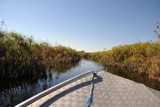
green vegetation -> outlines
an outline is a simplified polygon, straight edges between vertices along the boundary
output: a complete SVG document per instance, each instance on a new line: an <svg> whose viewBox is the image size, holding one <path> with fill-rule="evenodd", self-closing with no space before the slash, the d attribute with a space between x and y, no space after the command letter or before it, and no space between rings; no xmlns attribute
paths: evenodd
<svg viewBox="0 0 160 107"><path fill-rule="evenodd" d="M45 73L46 70L50 70L52 67L56 66L61 63L66 64L68 64L72 62L76 62L80 60L80 57L76 51L70 48L62 46L54 46L54 47L49 44L45 42L40 43L36 43L32 38L27 38L19 34L15 33L9 33L2 31L0 31L0 78L5 80L14 79L31 78L36 75L36 76L40 76Z"/></svg>
<svg viewBox="0 0 160 107"><path fill-rule="evenodd" d="M155 33L158 38L158 41L154 42L150 41L151 42L141 43L136 43L131 45L127 45L115 47L108 51L99 52L91 53L86 53L83 51L77 52L77 51L67 47L61 46L54 46L54 47L46 42L36 43L31 37L27 38L19 34L15 33L8 33L1 30L0 31L0 78L5 80L14 79L31 78L36 75L36 77L40 77L40 76L44 75L45 71L48 70L50 71L53 68L59 72L62 71L61 68L66 68L62 65L67 64L69 64L74 62L78 62L81 58L81 57L97 61L108 66L125 68L128 71L138 72L140 73L147 74L149 77L160 80L160 37L159 33L160 29L159 27L159 23L157 23L156 28L158 30L154 30Z"/></svg>
<svg viewBox="0 0 160 107"><path fill-rule="evenodd" d="M112 48L112 50L107 51L103 52L89 53L88 54L87 58L90 59L94 60L109 66L119 67L123 67L130 71L137 71L141 73L145 73L149 75L150 77L159 78L160 76L160 44L158 43L153 43L147 42L145 43L138 43L130 45L126 45Z"/></svg>
<svg viewBox="0 0 160 107"><path fill-rule="evenodd" d="M154 42L150 41L151 42L141 43L137 43L130 45L119 46L117 47L112 48L112 50L100 52L90 53L83 54L85 53L80 52L81 56L85 58L97 61L108 66L110 66L124 68L128 71L138 72L140 73L147 74L150 78L157 79L160 81L160 36L158 32L160 29L158 25L156 25L157 30L154 30L155 33L158 38L158 41ZM159 24L158 22L157 24Z"/></svg>

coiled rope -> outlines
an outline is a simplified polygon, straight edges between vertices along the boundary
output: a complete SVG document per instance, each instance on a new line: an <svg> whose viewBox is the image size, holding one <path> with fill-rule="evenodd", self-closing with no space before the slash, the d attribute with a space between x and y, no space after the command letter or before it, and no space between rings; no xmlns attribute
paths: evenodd
<svg viewBox="0 0 160 107"><path fill-rule="evenodd" d="M90 94L87 100L86 99L86 103L85 107L89 107L91 104L93 95L94 85L94 77L97 77L97 74L95 73L93 73L92 82L91 87Z"/></svg>

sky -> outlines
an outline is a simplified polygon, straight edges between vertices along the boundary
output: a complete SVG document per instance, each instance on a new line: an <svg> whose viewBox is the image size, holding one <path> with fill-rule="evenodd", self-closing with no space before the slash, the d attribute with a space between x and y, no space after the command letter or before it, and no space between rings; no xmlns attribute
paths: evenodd
<svg viewBox="0 0 160 107"><path fill-rule="evenodd" d="M79 51L83 50L87 52L103 51L104 49L109 50L116 46L136 43L137 42L144 42L157 39L152 31L155 29L156 22L159 21L160 23L160 0L0 0L0 21L4 20L4 21L8 29L4 28L9 32L15 32L29 37L32 35L35 41L47 41L53 44L60 44L65 46L70 47Z"/></svg>

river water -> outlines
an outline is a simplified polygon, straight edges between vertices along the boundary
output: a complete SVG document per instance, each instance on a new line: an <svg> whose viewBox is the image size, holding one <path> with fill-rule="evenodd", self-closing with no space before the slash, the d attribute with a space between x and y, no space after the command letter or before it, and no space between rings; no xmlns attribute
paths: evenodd
<svg viewBox="0 0 160 107"><path fill-rule="evenodd" d="M115 74L126 78L131 79L138 82L143 83L148 86L154 88L158 90L160 90L160 84L157 82L149 80L147 77L140 75L139 75L136 73L131 73L118 69L107 67L99 63L92 61L83 59L77 63L72 64L68 65L57 65L57 67L52 69L49 73L49 71L46 72L46 76L42 78L40 78L34 81L29 81L23 82L17 85L10 85L10 87L5 87L1 86L0 89L0 107L7 107L14 106L27 99L51 87L68 79L82 73L92 70L96 72L104 70Z"/></svg>

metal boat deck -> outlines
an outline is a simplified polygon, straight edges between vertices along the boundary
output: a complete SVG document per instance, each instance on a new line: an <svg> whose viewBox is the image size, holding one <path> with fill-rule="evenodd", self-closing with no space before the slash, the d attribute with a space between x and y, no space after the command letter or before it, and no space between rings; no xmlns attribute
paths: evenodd
<svg viewBox="0 0 160 107"><path fill-rule="evenodd" d="M142 84L137 83L133 81L123 78L107 72L103 71L97 73L98 76L94 78L94 83L93 98L90 106L93 107L160 107L160 99L158 95L160 93L159 91L155 91L157 94L154 93L154 90L149 89L149 88ZM92 76L88 76L81 79L71 83L61 88L56 90L34 102L31 104L27 106L30 107L38 107L36 106L46 107L50 106L51 107L84 107L86 103L87 98L88 98L90 93L92 80Z"/></svg>

